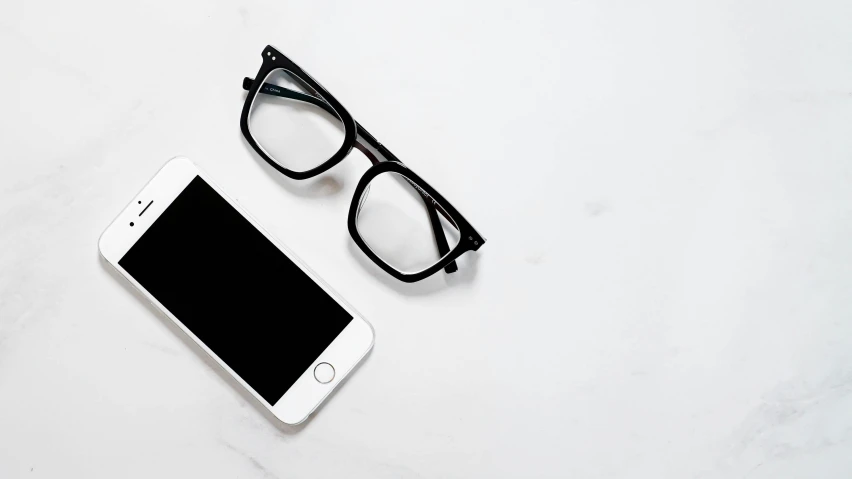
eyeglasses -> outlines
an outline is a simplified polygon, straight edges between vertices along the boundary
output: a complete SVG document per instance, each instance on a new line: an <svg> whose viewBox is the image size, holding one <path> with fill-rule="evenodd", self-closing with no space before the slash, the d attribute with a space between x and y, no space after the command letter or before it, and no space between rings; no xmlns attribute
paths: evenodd
<svg viewBox="0 0 852 479"><path fill-rule="evenodd" d="M242 111L240 123L243 135L256 152L275 169L290 178L300 180L314 177L328 170L344 159L355 146L374 164L358 182L349 210L348 228L353 240L369 258L385 271L401 281L410 282L420 281L443 269L447 274L457 271L456 259L465 252L478 250L486 241L445 198L403 163L363 128L330 93L302 69L272 46L267 46L262 53L263 63L255 79L245 78L242 87L248 91Z"/></svg>

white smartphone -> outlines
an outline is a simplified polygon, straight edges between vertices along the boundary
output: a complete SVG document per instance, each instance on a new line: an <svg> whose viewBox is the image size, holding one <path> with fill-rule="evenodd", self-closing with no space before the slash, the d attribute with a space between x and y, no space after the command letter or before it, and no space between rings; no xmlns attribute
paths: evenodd
<svg viewBox="0 0 852 479"><path fill-rule="evenodd" d="M373 347L374 335L371 325L288 250L280 244L235 202L231 200L193 163L185 158L175 158L166 164L103 233L98 243L101 254L109 263L281 421L293 425L303 422Z"/></svg>

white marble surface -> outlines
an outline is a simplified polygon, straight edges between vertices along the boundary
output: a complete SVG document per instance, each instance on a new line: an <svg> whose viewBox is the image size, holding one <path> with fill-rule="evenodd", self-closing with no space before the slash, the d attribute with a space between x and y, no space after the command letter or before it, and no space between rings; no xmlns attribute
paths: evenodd
<svg viewBox="0 0 852 479"><path fill-rule="evenodd" d="M849 478L852 474L852 40L850 1L719 1L429 2L240 1L51 1L3 2L0 20L0 477L114 478L119 477L291 478L306 477ZM190 156L371 320L377 331L376 347L365 363L306 426L279 429L147 307L100 262L95 241L108 222L169 157ZM322 178L297 184L278 175L255 157L238 132L242 76L255 75L265 44L277 45L323 83L376 136L453 201L489 240L478 256L465 256L458 274L407 287L366 264L345 230L346 206L367 161L357 153Z"/></svg>

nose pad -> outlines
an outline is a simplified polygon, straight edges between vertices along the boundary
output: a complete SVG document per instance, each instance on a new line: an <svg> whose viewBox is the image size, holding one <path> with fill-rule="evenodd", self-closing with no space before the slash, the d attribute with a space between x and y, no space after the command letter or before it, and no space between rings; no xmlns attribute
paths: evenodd
<svg viewBox="0 0 852 479"><path fill-rule="evenodd" d="M369 183L364 190L359 201L358 207L356 211L356 217L360 215L360 212L363 205L369 194L371 185Z"/></svg>

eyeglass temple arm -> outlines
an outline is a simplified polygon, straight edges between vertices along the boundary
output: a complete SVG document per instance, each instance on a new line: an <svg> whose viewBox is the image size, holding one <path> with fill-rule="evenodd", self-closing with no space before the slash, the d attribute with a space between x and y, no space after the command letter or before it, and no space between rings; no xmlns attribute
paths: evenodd
<svg viewBox="0 0 852 479"><path fill-rule="evenodd" d="M333 116L338 116L332 107L319 97L295 91L265 82L257 92L304 102L318 106ZM365 155L375 165L381 161L374 153L371 148L390 161L400 162L385 146L380 143L360 125L356 122L358 133L355 147ZM449 245L438 217L438 211L450 222L452 221L444 210L434 203L432 199L421 193L421 197L427 209L439 253L441 258L450 252ZM458 270L457 262L453 261L444 267L445 273L452 273ZM247 92L255 81L247 77L243 81L243 87ZM309 85L303 83L304 87L317 94ZM361 143L360 139L366 140L367 144Z"/></svg>

